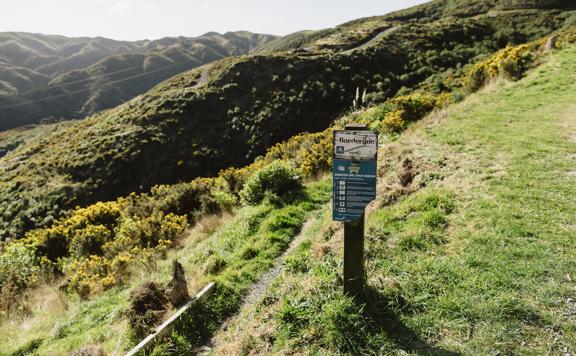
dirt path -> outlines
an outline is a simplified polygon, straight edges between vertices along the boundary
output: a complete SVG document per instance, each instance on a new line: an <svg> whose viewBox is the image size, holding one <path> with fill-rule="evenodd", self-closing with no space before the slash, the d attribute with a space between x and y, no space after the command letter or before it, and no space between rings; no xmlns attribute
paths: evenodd
<svg viewBox="0 0 576 356"><path fill-rule="evenodd" d="M202 87L208 83L209 72L211 68L211 65L207 65L209 66L205 66L198 80L198 82L191 88L196 89Z"/></svg>
<svg viewBox="0 0 576 356"><path fill-rule="evenodd" d="M373 45L377 42L382 38L394 32L399 28L397 27L392 27L387 29L380 32L367 42L357 47L341 52L339 53L342 54L349 54L354 52L360 50L364 49Z"/></svg>
<svg viewBox="0 0 576 356"><path fill-rule="evenodd" d="M237 319L244 316L242 311L247 309L257 304L265 294L277 276L282 272L286 258L297 248L298 248L305 239L307 232L315 221L314 214L312 214L310 218L304 223L300 232L297 236L295 236L288 247L281 256L277 258L272 268L262 276L260 280L251 287L247 293L242 304L237 313L226 320L219 329L214 334L209 343L197 351L197 355L209 355L213 347L217 342L219 335L226 331L229 326L237 323Z"/></svg>
<svg viewBox="0 0 576 356"><path fill-rule="evenodd" d="M241 307L243 309L258 302L264 295L273 281L279 274L282 270L287 256L291 254L304 240L307 232L314 220L312 217L311 219L307 220L302 227L301 231L291 242L289 246L286 250L276 261L272 269L271 269L263 275L259 282L253 285L248 292Z"/></svg>

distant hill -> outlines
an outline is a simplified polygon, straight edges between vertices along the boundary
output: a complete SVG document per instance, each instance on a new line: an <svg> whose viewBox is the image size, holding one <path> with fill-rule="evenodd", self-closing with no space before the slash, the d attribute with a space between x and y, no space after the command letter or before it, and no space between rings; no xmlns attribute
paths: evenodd
<svg viewBox="0 0 576 356"><path fill-rule="evenodd" d="M517 11L521 18L532 11L543 10L564 10L567 17L571 15L576 18L570 10L576 9L576 3L571 0L434 0L424 4L398 11L385 15L359 19L348 22L333 28L316 31L300 31L274 40L255 48L255 52L266 54L278 52L295 51L301 53L324 53L337 52L354 47L361 43L369 41L384 30L393 22L412 23L429 23L443 19L462 20L474 20L474 17L486 15L497 18L503 18L506 12L513 13ZM513 38L511 42L521 42L520 38ZM522 30L517 33L525 37ZM507 42L510 38L503 38ZM536 27L531 31L537 31ZM535 17L540 18L540 14Z"/></svg>
<svg viewBox="0 0 576 356"><path fill-rule="evenodd" d="M179 73L227 56L244 54L276 38L270 35L253 34L248 32L230 32L222 35L212 32L196 38L179 37L148 41L127 42L100 38L71 38L24 33L0 33L0 130L41 122L84 117L98 111L116 106L148 90L157 84Z"/></svg>
<svg viewBox="0 0 576 356"><path fill-rule="evenodd" d="M423 87L450 92L456 74L469 69L471 64L511 44L521 44L547 35L574 22L576 3L570 9L563 4L551 9L521 8L502 10L501 5L489 6L492 2L469 2L443 0L384 16L356 20L331 29L294 36L259 53L247 56L231 57L178 75L120 106L75 123L54 126L49 132L28 137L20 132L6 146L0 165L0 239L16 238L29 229L47 224L70 208L145 190L157 184L186 181L196 177L215 175L221 169L245 164L264 152L270 146L301 132L324 130L338 116L350 110L357 88L366 89L371 100L379 101ZM455 15L479 4L487 5L462 16ZM138 63L142 59L120 54ZM418 12L431 15L417 17Z"/></svg>

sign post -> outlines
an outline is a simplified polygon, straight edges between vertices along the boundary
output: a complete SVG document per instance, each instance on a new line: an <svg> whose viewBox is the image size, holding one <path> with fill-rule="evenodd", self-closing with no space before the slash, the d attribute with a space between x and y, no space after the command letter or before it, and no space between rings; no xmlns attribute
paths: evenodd
<svg viewBox="0 0 576 356"><path fill-rule="evenodd" d="M364 209L376 196L377 157L378 143L378 137L376 133L367 130L366 126L354 125L347 125L344 131L334 131L333 197L333 221L344 221L344 293L356 296L360 295L364 287Z"/></svg>

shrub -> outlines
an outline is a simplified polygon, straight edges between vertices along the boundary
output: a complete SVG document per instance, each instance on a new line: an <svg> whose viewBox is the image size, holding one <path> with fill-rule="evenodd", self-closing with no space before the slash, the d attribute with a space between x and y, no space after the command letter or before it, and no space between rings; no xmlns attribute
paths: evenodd
<svg viewBox="0 0 576 356"><path fill-rule="evenodd" d="M78 257L84 257L92 255L100 255L102 252L102 246L107 242L112 239L114 235L113 232L102 225L89 225L84 229L77 231L72 237L69 246L69 250L72 255Z"/></svg>
<svg viewBox="0 0 576 356"><path fill-rule="evenodd" d="M557 43L557 47L560 48L565 48L570 45L576 43L576 14L573 14L567 21L567 23L569 23L571 27L565 31L560 34Z"/></svg>
<svg viewBox="0 0 576 356"><path fill-rule="evenodd" d="M238 200L235 195L224 190L216 189L212 189L212 195L214 199L218 204L223 211L231 211L233 207L237 204Z"/></svg>
<svg viewBox="0 0 576 356"><path fill-rule="evenodd" d="M35 255L35 251L30 247L20 244L11 244L6 247L4 251L0 255L0 288L3 288L9 284L11 284L16 290L18 292L35 283L38 279L38 275L40 271Z"/></svg>
<svg viewBox="0 0 576 356"><path fill-rule="evenodd" d="M103 289L103 285L100 281L109 275L111 269L110 262L104 258L95 255L78 260L74 260L66 266L65 270L70 276L68 288L77 292L82 299L86 299L92 294ZM110 281L106 281L107 284Z"/></svg>
<svg viewBox="0 0 576 356"><path fill-rule="evenodd" d="M439 94L438 94L435 99L435 105L439 108L443 108L447 107L455 102L456 102L456 100L454 96L454 93L450 92L443 92Z"/></svg>
<svg viewBox="0 0 576 356"><path fill-rule="evenodd" d="M330 169L332 165L333 155L333 145L332 130L327 130L322 133L322 137L320 141L315 143L308 149L302 149L299 155L303 156L300 160L300 169L304 177L310 178L315 176Z"/></svg>
<svg viewBox="0 0 576 356"><path fill-rule="evenodd" d="M405 120L403 118L403 111L396 110L387 114L383 120L380 130L383 132L400 132L405 128L406 124Z"/></svg>
<svg viewBox="0 0 576 356"><path fill-rule="evenodd" d="M98 202L86 208L77 208L67 217L57 221L49 228L34 230L28 233L23 241L23 243L37 251L37 255L47 257L50 261L55 262L60 258L65 257L71 254L77 257L100 253L102 244L111 239L113 235L113 231L117 227L122 208L122 204L115 202Z"/></svg>
<svg viewBox="0 0 576 356"><path fill-rule="evenodd" d="M371 129L383 132L400 132L405 129L408 124L421 119L436 107L437 101L434 97L420 94L412 94L400 96L390 100L383 104L370 109L361 117L360 121L368 124Z"/></svg>
<svg viewBox="0 0 576 356"><path fill-rule="evenodd" d="M487 82L488 76L486 68L483 65L477 64L470 71L466 79L466 86L469 91L475 92L481 88Z"/></svg>
<svg viewBox="0 0 576 356"><path fill-rule="evenodd" d="M332 137L333 127L318 133L306 133L297 135L284 142L278 144L269 149L265 157L261 162L266 163L270 163L279 160L291 161L300 169L304 177L309 178L316 176L330 169L332 162Z"/></svg>
<svg viewBox="0 0 576 356"><path fill-rule="evenodd" d="M248 166L241 168L230 168L220 171L219 175L219 179L223 180L224 184L222 184L226 190L232 194L237 195L239 194L246 182L250 177L253 172L260 169L264 166L265 162L262 160L260 160L255 162ZM271 152L272 148L268 151Z"/></svg>
<svg viewBox="0 0 576 356"><path fill-rule="evenodd" d="M171 213L166 215L160 212L156 212L149 217L138 219L127 217L124 218L118 229L116 239L105 246L103 251L108 255L116 255L123 251L129 251L135 249L166 247L171 245L173 241L187 229L189 225L185 216L175 215Z"/></svg>
<svg viewBox="0 0 576 356"><path fill-rule="evenodd" d="M30 263L31 268L43 268L47 271L64 271L69 277L69 288L78 292L83 299L101 290L109 288L121 282L125 277L129 265L134 262L136 257L165 251L188 227L188 220L186 216L163 212L162 210L182 210L187 197L203 191L205 186L198 182L188 185L177 185L173 188L161 186L154 188L150 195L132 195L116 202L98 203L86 208L78 208L69 216L54 223L52 227L33 231L27 234L26 238L17 245L9 245L11 249L26 248L27 255L20 254L22 258L30 254L35 259L40 258L40 264ZM26 268L18 268L23 273L29 273ZM159 201L152 201L150 197L158 197ZM139 217L148 212L152 214Z"/></svg>
<svg viewBox="0 0 576 356"><path fill-rule="evenodd" d="M495 55L482 62L475 65L470 71L468 75L465 79L465 85L469 91L474 92L478 90L487 83L487 81L500 75L513 79L519 79L529 68L534 59L530 45L521 45L516 47L507 47L500 51Z"/></svg>
<svg viewBox="0 0 576 356"><path fill-rule="evenodd" d="M240 194L243 202L250 205L254 205L258 204L269 194L282 198L287 194L301 188L301 183L298 170L281 161L275 161L254 174L247 182Z"/></svg>
<svg viewBox="0 0 576 356"><path fill-rule="evenodd" d="M137 194L133 193L127 197L119 199L125 207L124 215L136 218L143 218L157 213L166 214L172 213L176 215L186 215L192 223L200 215L213 213L217 213L219 209L218 203L212 197L211 191L216 185L216 179L212 178L197 178L191 182L172 185L160 185L153 187L149 193Z"/></svg>
<svg viewBox="0 0 576 356"><path fill-rule="evenodd" d="M392 99L392 102L395 107L402 112L402 117L406 122L411 122L419 120L433 110L435 106L435 102L433 98L429 96L417 94L412 94L414 95L402 96Z"/></svg>

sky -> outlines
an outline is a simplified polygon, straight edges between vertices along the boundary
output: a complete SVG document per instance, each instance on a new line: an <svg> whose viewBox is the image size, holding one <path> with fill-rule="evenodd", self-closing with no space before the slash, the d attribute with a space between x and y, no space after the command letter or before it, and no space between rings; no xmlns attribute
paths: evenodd
<svg viewBox="0 0 576 356"><path fill-rule="evenodd" d="M0 32L15 31L62 35L72 37L93 37L100 36L120 40L156 39L169 36L197 36L211 31L222 32L244 30L259 33L283 35L302 30L313 30L331 27L357 18L383 14L422 3L428 0L3 0L0 27Z"/></svg>

